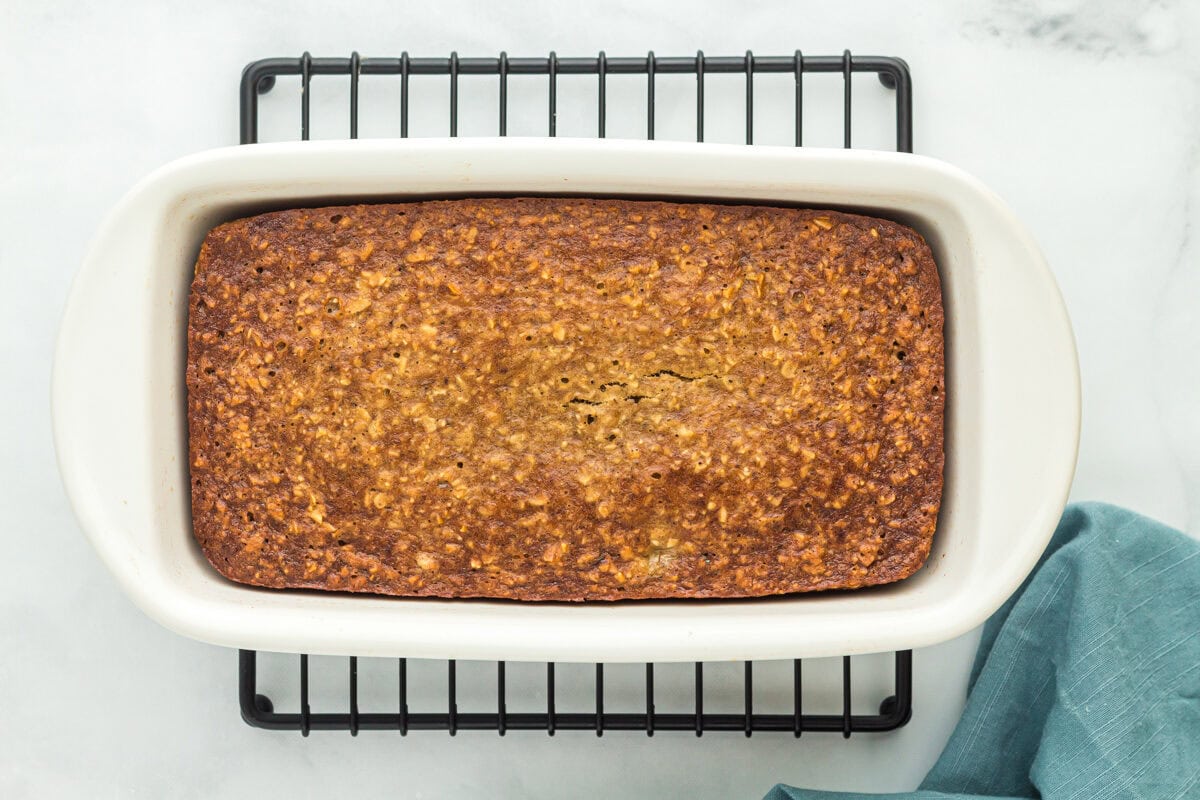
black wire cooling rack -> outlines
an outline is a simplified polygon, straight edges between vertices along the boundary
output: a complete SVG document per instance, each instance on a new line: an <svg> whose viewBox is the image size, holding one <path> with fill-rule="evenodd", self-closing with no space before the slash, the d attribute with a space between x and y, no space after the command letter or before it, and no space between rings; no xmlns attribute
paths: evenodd
<svg viewBox="0 0 1200 800"><path fill-rule="evenodd" d="M646 75L646 138L655 139L656 79L662 75L695 75L696 141L704 141L706 75L744 74L745 143L754 143L754 76L771 73L794 75L794 144L803 147L805 74L840 73L843 83L841 104L844 148L852 145L852 74L873 73L895 95L895 150L912 152L911 80L906 63L898 58L844 54L837 56L756 56L748 50L742 57L706 57L702 51L687 57L608 57L603 51L594 57L510 57L461 58L454 52L447 58L362 58L355 52L348 58L271 58L251 62L243 72L240 90L240 137L243 144L258 142L258 96L272 90L279 76L300 76L300 139L311 138L311 83L314 76L349 77L349 138L359 135L359 78L364 75L398 76L399 134L408 137L411 77L449 76L448 136L459 135L459 76L497 76L499 136L508 134L509 75L539 75L548 77L547 135L558 134L559 75L591 75L597 78L597 137L606 136L609 75ZM395 705L387 710L360 711L358 658L348 656L349 689L344 711L315 713L310 708L309 656L298 655L299 708L292 712L277 712L271 699L258 691L258 653L243 649L239 654L239 703L245 723L263 729L300 731L305 736L315 730L361 731L386 729L404 735L411 731L486 731L535 730L554 735L558 730L607 731L693 731L698 737L707 732L789 732L798 737L805 732L885 732L906 725L912 714L912 650L895 652L893 692L881 700L878 714L852 714L852 657L842 657L841 714L806 714L803 707L803 665L801 659L792 660L791 713L756 713L754 709L754 661L742 663L742 710L737 713L705 713L704 663L694 663L693 709L685 713L661 713L655 709L655 664L645 663L645 709L634 714L605 711L604 664L594 664L594 711L568 712L556 709L556 664L545 664L545 710L536 712L508 712L505 662L495 662L495 711L459 712L457 662L446 661L446 699L443 712L410 712L407 659L396 659Z"/></svg>

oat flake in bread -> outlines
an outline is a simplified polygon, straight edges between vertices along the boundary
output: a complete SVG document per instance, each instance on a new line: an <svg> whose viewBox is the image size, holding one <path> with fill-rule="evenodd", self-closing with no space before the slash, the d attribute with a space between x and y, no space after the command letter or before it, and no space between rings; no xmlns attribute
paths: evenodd
<svg viewBox="0 0 1200 800"><path fill-rule="evenodd" d="M187 378L194 533L205 554L222 575L247 584L389 594L566 601L757 596L888 583L912 575L928 556L943 487L943 313L938 274L929 249L917 232L893 222L837 212L766 207L565 198L473 199L278 211L219 225L202 243L190 297Z"/></svg>

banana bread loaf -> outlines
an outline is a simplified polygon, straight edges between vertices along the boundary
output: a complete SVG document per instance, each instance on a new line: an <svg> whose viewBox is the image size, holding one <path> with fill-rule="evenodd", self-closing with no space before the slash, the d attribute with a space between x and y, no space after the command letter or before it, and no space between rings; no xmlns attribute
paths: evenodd
<svg viewBox="0 0 1200 800"><path fill-rule="evenodd" d="M913 574L929 553L943 486L943 314L938 274L928 246L915 231L890 221L836 212L747 206L563 198L508 198L284 210L225 223L210 231L200 250L190 297L187 375L194 536L216 570L233 580L254 585L407 595L564 601L757 596L888 583Z"/></svg>

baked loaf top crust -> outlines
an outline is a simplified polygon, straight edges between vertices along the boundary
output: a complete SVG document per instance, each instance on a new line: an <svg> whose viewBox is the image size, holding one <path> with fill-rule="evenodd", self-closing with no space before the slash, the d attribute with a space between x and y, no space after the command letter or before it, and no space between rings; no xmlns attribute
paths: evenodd
<svg viewBox="0 0 1200 800"><path fill-rule="evenodd" d="M567 601L755 596L882 584L912 575L929 553L941 496L943 461L943 314L938 274L929 249L914 230L889 221L829 211L576 198L509 198L285 210L230 222L211 230L201 248L190 299L187 376L194 533L206 556L224 576L246 584L392 594Z"/></svg>

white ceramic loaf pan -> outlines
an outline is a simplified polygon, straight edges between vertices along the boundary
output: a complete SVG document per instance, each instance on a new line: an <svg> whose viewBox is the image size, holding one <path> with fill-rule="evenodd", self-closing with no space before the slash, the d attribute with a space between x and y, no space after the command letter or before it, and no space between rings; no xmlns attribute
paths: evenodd
<svg viewBox="0 0 1200 800"><path fill-rule="evenodd" d="M1065 503L1076 459L1080 413L1079 377L1071 327L1054 280L1028 234L994 194L968 175L939 161L910 155L853 151L561 139L350 141L254 145L210 151L171 163L139 183L117 207L98 234L72 289L59 337L53 379L53 415L59 464L69 496L83 529L124 590L147 614L182 634L222 645L278 651L374 656L618 662L812 657L910 648L943 641L978 625L1018 587L1041 554ZM225 580L207 563L191 533L184 379L189 281L200 242L212 225L267 209L352 201L496 193L541 193L744 201L857 210L893 218L916 227L930 242L941 272L946 310L947 393L945 494L932 554L916 576L888 587L757 600L558 605L392 598L251 588Z"/></svg>

